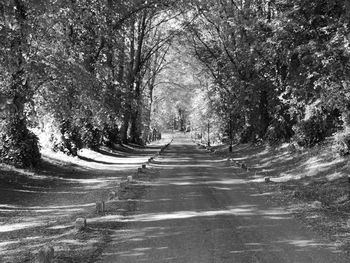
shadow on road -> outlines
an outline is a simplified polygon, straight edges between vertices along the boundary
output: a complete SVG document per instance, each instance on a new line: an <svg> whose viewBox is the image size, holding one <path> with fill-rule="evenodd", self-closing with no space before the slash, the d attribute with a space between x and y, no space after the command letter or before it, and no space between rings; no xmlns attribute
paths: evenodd
<svg viewBox="0 0 350 263"><path fill-rule="evenodd" d="M326 240L307 229L294 219L292 215L281 207L271 205L266 197L270 193L260 193L252 185L243 169L225 166L226 159L211 156L204 151L196 148L187 138L183 137L177 139L165 153L158 158L154 165L160 172L158 180L150 183L151 189L145 199L139 200L140 209L127 217L111 216L94 219L101 222L123 221L127 223L127 229L123 232L115 231L109 246L103 253L100 262L160 262L309 262L347 262L341 253L336 244Z"/></svg>

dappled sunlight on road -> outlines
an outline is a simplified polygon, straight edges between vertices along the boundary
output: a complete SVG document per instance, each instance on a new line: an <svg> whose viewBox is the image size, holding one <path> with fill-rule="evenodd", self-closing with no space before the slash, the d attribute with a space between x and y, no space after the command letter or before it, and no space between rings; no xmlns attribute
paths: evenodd
<svg viewBox="0 0 350 263"><path fill-rule="evenodd" d="M181 211L168 213L148 214L141 214L133 216L120 218L120 216L109 216L103 217L96 219L91 219L95 222L99 222L112 221L119 220L125 222L150 222L166 220L171 220L184 219L198 217L208 217L226 215L237 215L244 216L253 215L253 210L249 209L239 208L234 209L215 211Z"/></svg>
<svg viewBox="0 0 350 263"><path fill-rule="evenodd" d="M151 185L156 186L174 185L175 186L193 186L198 185L196 186L206 185L214 187L220 187L220 185L232 185L232 186L244 184L248 184L250 182L249 181L245 179L233 178L216 178L212 176L200 175L204 173L199 173L199 175L197 176L180 176L172 178L168 177L170 178L165 177L161 179L160 179L156 182L152 182Z"/></svg>
<svg viewBox="0 0 350 263"><path fill-rule="evenodd" d="M281 207L266 203L266 197L273 193L267 192L259 192L251 183L251 174L259 169L254 166L250 172L237 167L227 166L227 159L213 156L196 147L183 136L181 140L176 140L172 146L147 165L147 178L136 178L131 189L125 190L123 199L106 201L105 212L101 214L95 212L95 200L106 200L109 191L115 190L118 182L131 172L119 159L126 161L132 159L129 167L136 167L147 158L142 157L133 159L132 149L123 156L118 152L105 149L99 152L83 151L73 166L65 167L63 162L59 165L61 173L54 176L50 174L57 166L47 166L46 173L25 175L16 182L11 182L0 186L14 199L0 205L0 215L13 214L15 220L0 222L0 234L8 236L7 240L0 240L0 249L10 255L15 256L18 251L39 249L43 243L53 243L63 262L65 251L72 251L80 262L92 251L98 256L97 262L150 262L154 263L167 261L180 262L208 262L212 259L218 262L271 262L258 260L274 258L279 262L287 255L296 261L316 251L338 253L336 244L325 241L309 232L294 220L292 214ZM275 160L271 159L268 152L262 151L258 156L266 162L262 164L265 173L277 173L278 169L272 162L290 162L287 155L282 154ZM88 224L86 230L78 233L74 228L74 220L79 216L87 217ZM236 157L232 161L250 160L248 155ZM255 173L256 179L261 180L263 174ZM241 151L249 151L249 147L241 147ZM23 239L14 239L18 236L26 237ZM95 169L93 174L90 169ZM6 254L0 251L0 255Z"/></svg>
<svg viewBox="0 0 350 263"><path fill-rule="evenodd" d="M207 228L204 232L201 232L202 237L197 237L191 236L191 232L197 228L197 224L203 225L203 221L198 221L197 217L203 217L204 222L208 222L211 225L218 221L218 216L242 216L245 220L240 222L249 222L253 219L246 219L252 216L279 215L277 214L287 215L279 208L268 210L257 210L255 206L244 205L240 208L223 211L202 211L198 212L188 211L180 211L175 213L161 214L157 215L151 214L138 215L129 220L137 220L137 226L143 225L145 227L137 227L122 231L115 231L111 246L115 246L115 250L104 253L104 256L108 258L129 258L133 262L150 262L155 254L163 255L163 261L165 256L174 254L175 246L180 244L172 244L170 240L184 241L188 246L189 250L185 250L172 258L177 262L186 262L187 251L196 250L195 244L191 243L185 242L186 239L193 239L202 238L201 242L210 242L205 235L207 232L213 240L224 234L231 233L237 237L230 246L238 249L229 249L223 254L239 254L244 257L254 252L269 253L289 253L293 251L294 256L303 257L310 251L316 249L326 249L334 253L338 253L336 244L325 242L317 241L313 239L308 240L300 238L296 232L291 239L284 239L277 235L264 242L245 242L241 239L240 235L246 236L249 240L249 233L258 232L262 230L269 235L280 226L283 226L283 222L277 220L286 220L292 218L288 217L271 220L271 217L267 217L257 225L239 225L233 228L229 225L225 225ZM160 220L174 220L179 223L160 224L157 228L154 223ZM121 245L131 243L130 249L126 249ZM235 222L238 219L232 218ZM219 242L216 246L221 246Z"/></svg>
<svg viewBox="0 0 350 263"><path fill-rule="evenodd" d="M281 207L265 204L266 197L272 194L271 192L260 193L251 184L251 177L247 176L248 172L238 167L227 167L227 159L210 156L205 151L194 147L183 138L179 142L175 140L171 147L157 159L153 166L160 170L160 177L156 181L148 183L152 188L149 197L142 201L142 210L124 216L118 215L108 215L90 219L97 226L118 221L126 223L129 227L124 231L114 230L113 239L108 250L104 251L101 262L112 262L115 258L122 262L211 262L210 258L219 262L280 262L285 261L285 255L292 260L287 262L303 262L309 254L321 250L326 256L327 252L338 253L337 245L314 237L295 221L292 214ZM291 162L290 156L283 154L273 159L268 150L263 150L256 158L263 158L262 165L266 172L277 172L274 162ZM252 156L247 155L233 158L233 162L242 160L249 161ZM241 147L241 151L249 151L249 146ZM256 174L256 179L263 178L262 174Z"/></svg>
<svg viewBox="0 0 350 263"><path fill-rule="evenodd" d="M232 207L228 207L224 210L200 211L180 211L165 213L159 213L139 214L131 216L109 215L95 218L91 218L89 221L94 223L111 222L117 221L126 222L151 222L169 220L176 220L193 218L206 217L231 216L257 216L264 217L268 219L280 220L291 219L290 214L281 208L277 208L266 210L259 210L256 206L252 205L241 205L243 206Z"/></svg>
<svg viewBox="0 0 350 263"><path fill-rule="evenodd" d="M303 248L312 247L321 247L326 245L328 246L331 244L322 243L318 241L314 240L281 240L283 241L278 241L275 243L280 243L293 245L294 246ZM329 246L332 248L334 248L334 244L333 246Z"/></svg>

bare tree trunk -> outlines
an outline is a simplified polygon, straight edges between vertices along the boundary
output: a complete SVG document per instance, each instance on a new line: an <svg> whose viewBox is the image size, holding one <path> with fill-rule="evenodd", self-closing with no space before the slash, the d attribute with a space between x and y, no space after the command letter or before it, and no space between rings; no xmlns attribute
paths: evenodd
<svg viewBox="0 0 350 263"><path fill-rule="evenodd" d="M136 54L134 69L134 80L135 84L134 97L134 107L131 113L131 141L138 144L142 144L141 138L142 130L142 102L141 85L142 81L141 70L142 65L141 64L141 60L146 29L147 25L146 26L147 12L144 12L138 27L138 40Z"/></svg>
<svg viewBox="0 0 350 263"><path fill-rule="evenodd" d="M130 36L129 34L130 42L130 46L129 65L128 72L127 81L125 84L125 104L123 116L123 123L121 129L121 138L123 143L127 143L128 141L128 132L132 109L133 95L133 90L135 77L134 73L135 59L135 22L133 19L130 23Z"/></svg>

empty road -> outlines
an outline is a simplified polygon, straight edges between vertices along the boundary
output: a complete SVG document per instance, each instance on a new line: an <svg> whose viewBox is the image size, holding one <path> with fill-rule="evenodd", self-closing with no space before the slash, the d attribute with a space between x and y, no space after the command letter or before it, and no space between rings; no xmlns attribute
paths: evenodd
<svg viewBox="0 0 350 263"><path fill-rule="evenodd" d="M225 166L225 161L200 150L185 136L178 135L170 146L155 162L153 166L159 173L151 185L143 199L137 202L137 211L122 219L126 222L126 227L115 232L109 245L104 249L99 262L119 262L123 263L140 262L155 263L159 262L200 263L212 262L257 263L313 263L325 263L350 262L345 256L336 249L335 245L308 229L290 215L287 211L280 207L276 207L267 202L267 197L251 186L245 177L245 172L241 169Z"/></svg>

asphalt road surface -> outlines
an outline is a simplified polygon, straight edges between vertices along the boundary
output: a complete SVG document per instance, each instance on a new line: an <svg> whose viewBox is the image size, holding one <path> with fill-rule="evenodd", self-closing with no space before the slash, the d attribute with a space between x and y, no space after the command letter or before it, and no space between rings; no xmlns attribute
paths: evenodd
<svg viewBox="0 0 350 263"><path fill-rule="evenodd" d="M245 172L240 169L232 167L225 167L225 161L211 156L203 150L199 150L191 141L184 136L177 136L169 148L156 161L154 165L160 172L144 198L139 201L137 212L124 219L127 223L125 228L115 232L109 245L104 251L100 262L145 262L154 263L159 262L204 263L208 262L281 263L313 263L327 263L350 262L342 253L337 250L336 246L305 227L282 208L273 206L268 200L265 194L260 194L245 178Z"/></svg>

